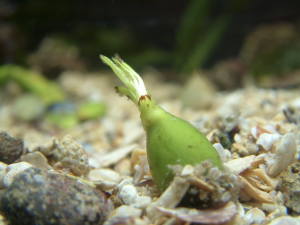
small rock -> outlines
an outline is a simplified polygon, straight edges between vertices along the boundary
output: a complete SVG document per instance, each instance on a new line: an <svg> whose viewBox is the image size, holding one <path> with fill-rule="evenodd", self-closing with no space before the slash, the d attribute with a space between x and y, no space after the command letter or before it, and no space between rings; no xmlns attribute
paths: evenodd
<svg viewBox="0 0 300 225"><path fill-rule="evenodd" d="M40 224L47 225L51 225L55 224L66 225L70 224L75 225L87 224L94 225L101 225L113 209L113 206L104 193L96 189L81 183L74 179L69 178L63 175L55 173L49 173L45 171L32 167L18 175L8 189L1 192L0 207L0 212L9 222L9 224L20 225L36 225Z"/></svg>
<svg viewBox="0 0 300 225"><path fill-rule="evenodd" d="M43 154L37 151L31 153L29 153L21 157L21 161L27 162L34 166L35 167L39 169L47 170L48 169L48 165L47 160Z"/></svg>
<svg viewBox="0 0 300 225"><path fill-rule="evenodd" d="M138 196L137 191L135 187L131 185L126 185L124 186L123 186L119 194L120 198L124 203L130 205L128 204L134 203L135 200Z"/></svg>
<svg viewBox="0 0 300 225"><path fill-rule="evenodd" d="M281 192L285 194L286 198L286 206L294 211L298 213L300 213L300 203L299 205L300 199L300 162L295 162L289 166L285 171L280 174L280 178L282 179L282 185L279 187Z"/></svg>
<svg viewBox="0 0 300 225"><path fill-rule="evenodd" d="M55 159L56 160L61 162L63 167L70 168L73 173L78 176L84 175L85 177L89 172L90 170L88 162L88 156L81 145L74 140L71 135L65 135L59 143L56 139L54 142L55 147L52 153Z"/></svg>
<svg viewBox="0 0 300 225"><path fill-rule="evenodd" d="M22 153L23 153L24 143L23 145L23 140L19 138L14 138L8 135L8 133L1 131L0 134L0 161L6 163L6 164L10 164L14 162L15 160L19 159Z"/></svg>
<svg viewBox="0 0 300 225"><path fill-rule="evenodd" d="M5 188L8 188L17 176L24 171L29 168L33 166L32 165L26 162L19 162L21 163L16 163L8 165L6 168L6 173L3 178L3 180L2 182Z"/></svg>

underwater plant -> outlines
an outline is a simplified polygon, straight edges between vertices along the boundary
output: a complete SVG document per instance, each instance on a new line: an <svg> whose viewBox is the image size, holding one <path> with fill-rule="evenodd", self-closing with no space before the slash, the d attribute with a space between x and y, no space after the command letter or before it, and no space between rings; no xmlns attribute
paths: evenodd
<svg viewBox="0 0 300 225"><path fill-rule="evenodd" d="M157 104L150 93L146 89L143 81L137 73L116 54L112 60L102 55L99 56L103 62L108 65L127 87L115 87L117 92L130 98L140 111L140 118L147 137L147 155L150 168L151 174L156 185L161 192L168 187L174 176L173 172L168 165L174 165L179 164L183 166L188 164L193 165L201 163L209 158L218 169L222 169L222 163L219 154L204 135L197 129L189 123L167 112Z"/></svg>

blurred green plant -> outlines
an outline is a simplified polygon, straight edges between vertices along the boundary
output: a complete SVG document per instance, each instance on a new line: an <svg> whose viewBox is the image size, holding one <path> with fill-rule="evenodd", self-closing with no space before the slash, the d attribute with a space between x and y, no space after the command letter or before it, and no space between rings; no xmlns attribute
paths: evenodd
<svg viewBox="0 0 300 225"><path fill-rule="evenodd" d="M0 85L5 83L10 80L12 80L19 84L25 90L35 94L43 100L46 105L50 105L54 103L63 101L65 98L65 94L56 82L50 81L43 76L43 75L16 65L8 64L0 67Z"/></svg>
<svg viewBox="0 0 300 225"><path fill-rule="evenodd" d="M180 27L178 31L175 49L175 56L174 61L175 69L182 74L190 74L194 69L203 67L211 55L218 45L230 22L234 12L239 11L243 4L243 1L233 0L227 2L228 4L214 20L212 15L216 1L212 0L192 0L186 9L182 19Z"/></svg>

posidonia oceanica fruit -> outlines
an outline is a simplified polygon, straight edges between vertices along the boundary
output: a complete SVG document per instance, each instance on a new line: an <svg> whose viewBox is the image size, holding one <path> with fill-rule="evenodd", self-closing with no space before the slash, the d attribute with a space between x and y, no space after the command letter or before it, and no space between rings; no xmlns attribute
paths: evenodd
<svg viewBox="0 0 300 225"><path fill-rule="evenodd" d="M128 87L115 87L117 92L130 98L140 111L140 116L142 124L147 136L147 155L150 168L151 174L156 185L161 192L167 188L174 177L173 172L168 166L179 164L183 166L187 164L193 165L198 164L208 159L212 160L213 164L222 170L222 163L219 154L205 136L197 129L189 123L167 112L157 104L146 88L140 76L116 54L112 60L100 54L101 60L106 64L111 67L114 72L122 81Z"/></svg>

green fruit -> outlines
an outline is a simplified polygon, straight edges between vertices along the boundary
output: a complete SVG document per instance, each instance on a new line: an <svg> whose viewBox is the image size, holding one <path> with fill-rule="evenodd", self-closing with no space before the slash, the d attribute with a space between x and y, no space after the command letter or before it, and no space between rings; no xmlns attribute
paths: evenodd
<svg viewBox="0 0 300 225"><path fill-rule="evenodd" d="M222 163L219 154L203 134L189 123L167 112L159 106L158 106L153 98L146 90L143 81L136 72L120 59L118 55L113 59L114 63L104 56L100 55L100 57L104 63L108 64L128 88L122 87L116 87L116 90L122 94L130 98L136 105L140 111L142 124L147 136L147 155L151 173L154 181L160 191L164 191L168 187L174 176L172 170L168 168L168 165L172 165L179 164L183 166L187 164L193 165L198 164L207 159L211 159L214 165L222 169Z"/></svg>

